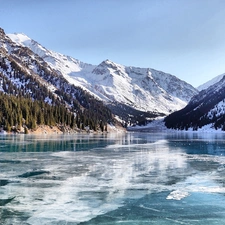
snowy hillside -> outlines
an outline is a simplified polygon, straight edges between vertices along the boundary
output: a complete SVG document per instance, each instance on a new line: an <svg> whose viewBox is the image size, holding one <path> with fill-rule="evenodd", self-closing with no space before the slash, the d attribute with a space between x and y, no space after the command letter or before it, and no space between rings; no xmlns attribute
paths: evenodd
<svg viewBox="0 0 225 225"><path fill-rule="evenodd" d="M147 68L127 67L113 62L109 60L105 60L93 70L92 75L96 79L92 81L96 90L97 90L105 96L107 96L109 101L116 101L131 106L136 109L146 111L160 112L161 113L167 114L171 111L174 111L181 108L185 106L187 101L193 96L193 93L197 93L192 87L179 80L173 76L162 72Z"/></svg>
<svg viewBox="0 0 225 225"><path fill-rule="evenodd" d="M223 78L225 74L223 74L216 76L216 77L203 84L196 88L200 91L206 89L212 85L213 85L218 82Z"/></svg>
<svg viewBox="0 0 225 225"><path fill-rule="evenodd" d="M11 96L20 97L40 101L48 104L52 106L58 106L57 113L63 117L63 110L70 113L70 117L66 118L66 121L61 121L61 125L68 124L79 129L83 129L87 127L94 130L106 130L106 123L114 123L115 121L111 111L100 101L81 88L70 83L60 71L54 68L42 58L48 58L48 55L52 53L45 49L35 42L32 41L24 35L19 35L17 39L21 41L21 43L13 41L5 34L4 30L0 28L0 94L4 94ZM39 53L37 54L30 48L24 47L26 43L27 45L32 43L34 48ZM45 116L49 116L53 121L54 117L50 112L45 112ZM87 66L78 61L77 60L77 68ZM10 119L9 123L13 126L16 122ZM58 53L56 60L63 56ZM55 118L59 119L59 116L55 114ZM52 55L49 59L53 59ZM70 61L68 57L66 61Z"/></svg>
<svg viewBox="0 0 225 225"><path fill-rule="evenodd" d="M206 89L201 91L199 94L194 96L185 108L170 115L165 119L166 125L169 128L185 130L197 130L206 126L212 128L225 130L225 76L220 81L212 85Z"/></svg>
<svg viewBox="0 0 225 225"><path fill-rule="evenodd" d="M44 61L48 63L49 66L57 71L58 71L71 83L77 86L84 87L88 86L86 81L81 77L85 77L85 75L90 73L95 67L94 65L84 63L78 60L68 56L63 55L63 54L52 51L45 48L41 45L24 34L20 34L14 33L16 34L10 34L6 35L11 38L10 39L18 44L19 44L30 49L36 54L41 57ZM77 72L79 75L79 77L76 76ZM74 79L70 78L73 77Z"/></svg>
<svg viewBox="0 0 225 225"><path fill-rule="evenodd" d="M106 60L96 66L81 62L79 60L48 50L35 41L23 34L7 34L16 43L29 48L38 55L53 69L59 72L69 82L84 89L99 99L104 101L107 106L112 110L114 114L119 115L124 121L124 116L128 119L126 114L130 114L131 117L145 113L145 117L151 118L161 115L167 115L172 112L183 108L187 103L198 91L190 85L174 76L163 72L148 68L127 67L113 62L109 60Z"/></svg>

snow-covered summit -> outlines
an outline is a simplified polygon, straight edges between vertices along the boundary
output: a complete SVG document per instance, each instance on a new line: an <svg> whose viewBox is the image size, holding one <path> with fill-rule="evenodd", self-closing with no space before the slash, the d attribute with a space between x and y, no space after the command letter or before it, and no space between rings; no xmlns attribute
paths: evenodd
<svg viewBox="0 0 225 225"><path fill-rule="evenodd" d="M26 35L22 33L15 33L13 34L7 34L7 35L10 39L16 43L21 45L25 47L29 47L32 51L38 55L43 58L47 53L49 51L46 49L38 43L30 38Z"/></svg>
<svg viewBox="0 0 225 225"><path fill-rule="evenodd" d="M7 36L11 38L10 39L18 44L19 44L30 49L36 54L40 56L42 58L53 67L57 70L61 70L65 73L79 72L90 67L93 69L93 65L88 64L80 61L69 56L64 55L60 53L55 52L51 50L47 49L37 42L27 36L27 35L19 33L15 33L13 34L7 34Z"/></svg>
<svg viewBox="0 0 225 225"><path fill-rule="evenodd" d="M27 36L27 35L19 33L16 33L12 34L7 34L7 35L10 39L18 44L19 44L30 49L36 54L42 58L43 58L45 62L47 62L50 67L55 70L60 72L69 82L77 86L84 87L86 86L86 81L81 78L82 79L77 79L75 78L77 73L84 75L91 72L95 67L93 65L85 63L82 62L69 56L64 55L47 49L37 42Z"/></svg>

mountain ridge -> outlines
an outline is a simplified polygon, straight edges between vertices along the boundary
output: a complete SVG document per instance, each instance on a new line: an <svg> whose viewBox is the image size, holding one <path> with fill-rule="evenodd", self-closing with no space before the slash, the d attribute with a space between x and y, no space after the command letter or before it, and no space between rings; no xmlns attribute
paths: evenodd
<svg viewBox="0 0 225 225"><path fill-rule="evenodd" d="M163 115L167 115L172 112L180 109L185 106L192 96L198 93L196 89L190 85L174 76L166 73L149 68L143 68L121 65L110 60L104 60L98 65L93 65L85 63L73 58L47 49L23 34L7 34L11 39L18 44L28 47L43 59L49 66L60 74L70 83L80 87L88 92L96 98L102 101L111 109L114 114L118 116L123 120L131 120L134 122L138 118L132 114L136 115L140 112L147 114L146 118L152 118ZM132 110L131 116L126 118L122 115L131 108Z"/></svg>
<svg viewBox="0 0 225 225"><path fill-rule="evenodd" d="M208 87L213 85L221 80L225 75L225 73L223 74L221 74L208 81L201 85L196 88L200 91L208 88Z"/></svg>
<svg viewBox="0 0 225 225"><path fill-rule="evenodd" d="M225 131L225 76L220 81L199 92L199 94L195 95L187 105L186 107L178 111L171 114L165 118L165 125L169 128L181 130L196 130L201 129L205 127L209 127L215 129L220 129Z"/></svg>

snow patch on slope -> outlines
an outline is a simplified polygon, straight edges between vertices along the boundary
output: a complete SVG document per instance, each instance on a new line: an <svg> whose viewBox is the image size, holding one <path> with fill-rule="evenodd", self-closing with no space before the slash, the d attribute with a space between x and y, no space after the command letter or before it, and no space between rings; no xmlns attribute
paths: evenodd
<svg viewBox="0 0 225 225"><path fill-rule="evenodd" d="M216 118L220 117L220 116L225 114L225 100L223 100L221 101L212 108L208 113L208 118L211 119L214 117L218 117Z"/></svg>

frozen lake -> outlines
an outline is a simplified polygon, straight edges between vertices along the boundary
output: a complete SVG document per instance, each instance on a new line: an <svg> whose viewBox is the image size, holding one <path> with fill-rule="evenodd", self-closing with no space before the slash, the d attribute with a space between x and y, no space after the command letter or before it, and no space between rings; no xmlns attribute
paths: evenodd
<svg viewBox="0 0 225 225"><path fill-rule="evenodd" d="M171 224L201 224L208 225L225 223L225 134L170 133L155 134L147 133L129 133L113 135L71 135L44 136L18 135L0 135L0 224L49 225L89 225L93 224L102 225L127 224L131 225L154 224L166 225Z"/></svg>

